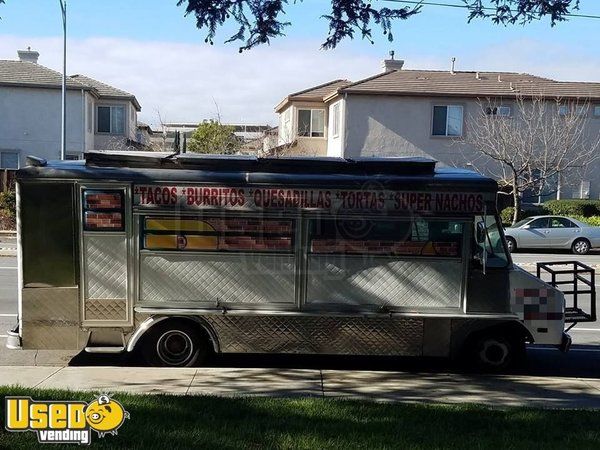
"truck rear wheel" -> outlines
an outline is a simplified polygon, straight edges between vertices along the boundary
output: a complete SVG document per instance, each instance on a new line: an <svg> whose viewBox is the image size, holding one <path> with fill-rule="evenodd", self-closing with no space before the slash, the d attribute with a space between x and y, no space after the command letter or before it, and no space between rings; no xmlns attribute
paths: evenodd
<svg viewBox="0 0 600 450"><path fill-rule="evenodd" d="M182 321L169 321L158 324L151 328L142 343L142 353L146 362L150 365L158 367L189 367L201 364L205 359L208 353L208 348L206 340L196 327L189 323Z"/></svg>
<svg viewBox="0 0 600 450"><path fill-rule="evenodd" d="M510 339L501 333L490 333L478 336L472 342L470 349L470 359L474 366L478 369L485 372L502 372L523 358L525 354L525 344L524 340L514 339Z"/></svg>

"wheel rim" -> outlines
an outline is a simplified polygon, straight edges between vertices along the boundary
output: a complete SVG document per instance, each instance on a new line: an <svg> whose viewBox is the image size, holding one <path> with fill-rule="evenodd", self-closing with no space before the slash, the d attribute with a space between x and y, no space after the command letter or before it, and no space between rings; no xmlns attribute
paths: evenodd
<svg viewBox="0 0 600 450"><path fill-rule="evenodd" d="M178 330L171 330L162 334L157 341L156 349L158 357L164 364L174 366L183 365L189 361L193 356L194 350L194 345L191 337L185 332Z"/></svg>
<svg viewBox="0 0 600 450"><path fill-rule="evenodd" d="M496 340L486 340L483 344L481 349L479 353L480 360L486 365L495 367L502 366L506 361L509 355L509 349L507 344L503 342Z"/></svg>
<svg viewBox="0 0 600 450"><path fill-rule="evenodd" d="M589 250L589 246L587 242L585 241L577 241L574 246L576 252L579 253L585 253Z"/></svg>
<svg viewBox="0 0 600 450"><path fill-rule="evenodd" d="M513 243L512 239L508 239L507 242L508 251L511 252L515 251L514 250L514 241Z"/></svg>

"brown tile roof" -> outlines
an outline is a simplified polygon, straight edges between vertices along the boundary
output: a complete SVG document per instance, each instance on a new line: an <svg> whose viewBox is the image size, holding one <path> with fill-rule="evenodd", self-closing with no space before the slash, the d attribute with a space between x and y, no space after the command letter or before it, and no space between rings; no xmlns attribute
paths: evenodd
<svg viewBox="0 0 600 450"><path fill-rule="evenodd" d="M403 95L480 97L505 97L542 95L546 97L581 98L600 99L600 83L576 82L563 82L526 74L503 72L461 72L457 71L453 74L448 71L414 70L400 70L382 73L369 78L353 83L336 90L340 93Z"/></svg>
<svg viewBox="0 0 600 450"><path fill-rule="evenodd" d="M0 60L0 85L5 86L37 87L46 88L62 88L62 74L56 71L39 64L25 61L5 60ZM134 95L82 75L67 76L66 83L68 89L87 90L93 92L97 97L131 100L139 111L141 108Z"/></svg>
<svg viewBox="0 0 600 450"><path fill-rule="evenodd" d="M0 60L0 85L9 86L26 86L37 87L58 88L62 88L62 74L46 67L35 63L22 61L8 60ZM89 90L91 88L67 76L66 84L68 89L85 89Z"/></svg>
<svg viewBox="0 0 600 450"><path fill-rule="evenodd" d="M139 111L141 108L135 96L127 92L91 78L84 75L77 74L69 77L79 82L96 90L100 97L103 97L113 99L131 100Z"/></svg>
<svg viewBox="0 0 600 450"><path fill-rule="evenodd" d="M290 94L279 103L275 108L276 112L280 111L291 101L323 101L323 98L335 93L339 89L352 83L348 80L338 79L323 84Z"/></svg>

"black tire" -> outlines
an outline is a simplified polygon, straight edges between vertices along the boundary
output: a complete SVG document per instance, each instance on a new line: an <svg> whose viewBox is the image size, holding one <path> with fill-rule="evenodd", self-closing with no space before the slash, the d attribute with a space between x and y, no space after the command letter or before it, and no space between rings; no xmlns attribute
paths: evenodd
<svg viewBox="0 0 600 450"><path fill-rule="evenodd" d="M574 254L583 255L587 254L590 250L591 249L591 245L589 241L587 239L583 238L577 238L573 243L571 249Z"/></svg>
<svg viewBox="0 0 600 450"><path fill-rule="evenodd" d="M469 358L472 365L479 371L490 373L497 373L502 372L516 364L522 362L525 356L525 344L524 339L510 338L499 331L480 335L472 339L469 348Z"/></svg>
<svg viewBox="0 0 600 450"><path fill-rule="evenodd" d="M174 321L171 320L159 323L150 329L141 344L141 351L144 359L149 365L157 367L190 367L199 365L205 360L208 353L208 343L205 337L196 326L191 323L183 321Z"/></svg>
<svg viewBox="0 0 600 450"><path fill-rule="evenodd" d="M507 236L506 238L507 246L509 253L514 253L517 249L517 244L515 239Z"/></svg>

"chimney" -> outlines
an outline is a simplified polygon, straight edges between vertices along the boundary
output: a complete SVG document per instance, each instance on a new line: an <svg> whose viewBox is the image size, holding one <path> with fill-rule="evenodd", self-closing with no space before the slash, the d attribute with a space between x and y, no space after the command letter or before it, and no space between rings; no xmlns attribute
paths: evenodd
<svg viewBox="0 0 600 450"><path fill-rule="evenodd" d="M393 50L389 52L390 56L390 59L387 59L382 62L382 72L386 72L394 70L401 70L403 66L404 62L404 60L395 60L394 57L395 52Z"/></svg>
<svg viewBox="0 0 600 450"><path fill-rule="evenodd" d="M18 56L20 61L25 62L29 62L37 64L39 56L39 52L31 50L31 47L28 47L27 50L18 50Z"/></svg>

